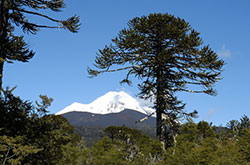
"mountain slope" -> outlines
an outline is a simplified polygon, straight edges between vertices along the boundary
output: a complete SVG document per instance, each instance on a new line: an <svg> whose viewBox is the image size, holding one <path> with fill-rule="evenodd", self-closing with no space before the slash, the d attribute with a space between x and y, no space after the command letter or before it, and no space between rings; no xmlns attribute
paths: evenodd
<svg viewBox="0 0 250 165"><path fill-rule="evenodd" d="M140 123L135 123L155 111L151 108L146 106L141 105L139 101L124 92L109 92L104 95L98 98L89 104L82 104L76 102L65 108L57 113L57 115L61 115L65 117L72 126L74 126L77 133L84 138L87 143L90 143L99 139L103 129L110 126L125 126L138 129L152 137L154 137L155 131L155 117L152 117Z"/></svg>
<svg viewBox="0 0 250 165"><path fill-rule="evenodd" d="M140 123L135 123L139 120L145 117L146 117L146 115L142 113L133 110L129 110L127 109L118 113L100 114L95 114L87 112L69 112L61 115L63 116L68 120L71 125L76 126L91 126L106 127L114 125L117 126L122 126L135 127L150 126L154 126L155 124L155 118L150 118Z"/></svg>
<svg viewBox="0 0 250 165"><path fill-rule="evenodd" d="M118 113L100 114L95 114L87 112L70 112L62 114L68 121L71 125L75 127L75 131L84 139L88 146L90 146L100 139L104 129L110 126L124 126L141 130L144 133L153 138L155 138L155 128L156 118L152 117L142 122L137 123L135 122L147 116L147 115L144 114L137 111L126 109Z"/></svg>

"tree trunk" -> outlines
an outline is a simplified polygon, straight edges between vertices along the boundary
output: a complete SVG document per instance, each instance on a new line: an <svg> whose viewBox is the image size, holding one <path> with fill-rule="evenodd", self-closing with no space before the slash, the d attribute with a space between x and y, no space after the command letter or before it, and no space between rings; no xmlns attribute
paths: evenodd
<svg viewBox="0 0 250 165"><path fill-rule="evenodd" d="M156 104L156 135L160 141L163 145L164 150L165 148L165 126L163 120L164 122L163 115L166 107L165 98L163 84L164 83L162 79L162 67L160 66L158 66L157 71L157 87Z"/></svg>
<svg viewBox="0 0 250 165"><path fill-rule="evenodd" d="M156 74L156 135L159 140L162 144L164 149L166 148L165 137L165 126L163 117L165 109L166 109L165 95L164 88L164 83L167 83L165 82L164 81L163 68L164 68L162 63L161 54L163 49L160 35L159 35L157 31L156 35L155 46L155 51L154 53L156 57Z"/></svg>
<svg viewBox="0 0 250 165"><path fill-rule="evenodd" d="M0 61L0 94L1 92L3 81L3 70L4 62Z"/></svg>
<svg viewBox="0 0 250 165"><path fill-rule="evenodd" d="M0 90L1 88L2 90L3 78L3 70L4 62L6 58L5 46L6 42L7 34L6 28L7 30L8 23L7 19L8 9L5 9L5 0L1 0L0 7ZM0 91L1 93L1 90Z"/></svg>

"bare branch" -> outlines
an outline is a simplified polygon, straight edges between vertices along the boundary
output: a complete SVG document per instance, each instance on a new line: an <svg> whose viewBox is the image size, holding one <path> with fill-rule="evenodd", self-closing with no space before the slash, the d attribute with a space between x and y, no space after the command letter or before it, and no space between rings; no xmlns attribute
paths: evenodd
<svg viewBox="0 0 250 165"><path fill-rule="evenodd" d="M155 110L154 112L141 119L135 122L138 123L143 122L144 121L151 117L154 113L155 115Z"/></svg>
<svg viewBox="0 0 250 165"><path fill-rule="evenodd" d="M29 23L36 27L41 28L49 28L53 29L64 28L61 26L54 26L40 25Z"/></svg>
<svg viewBox="0 0 250 165"><path fill-rule="evenodd" d="M99 73L112 72L120 71L129 69L139 67L141 67L141 65L136 65L138 66L130 66L122 68L115 69L111 70L107 70L99 71Z"/></svg>
<svg viewBox="0 0 250 165"><path fill-rule="evenodd" d="M26 13L35 15L43 17L48 19L54 22L56 22L61 23L62 21L54 19L46 15L36 12L29 11L22 9L15 8L14 10L15 10Z"/></svg>

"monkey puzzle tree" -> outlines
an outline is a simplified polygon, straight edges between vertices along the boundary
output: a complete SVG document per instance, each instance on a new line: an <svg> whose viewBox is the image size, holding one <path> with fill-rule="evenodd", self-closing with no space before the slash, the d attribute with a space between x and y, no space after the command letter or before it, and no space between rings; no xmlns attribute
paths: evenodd
<svg viewBox="0 0 250 165"><path fill-rule="evenodd" d="M199 33L192 28L189 23L183 19L177 18L172 15L166 14L155 14L147 16L137 17L128 22L128 28L121 30L116 38L112 40L112 44L99 51L96 58L94 66L98 69L87 68L91 77L107 72L113 72L127 70L126 76L120 83L131 84L130 78L131 74L142 81L138 85L140 90L139 97L146 99L154 95L156 99L155 102L156 115L157 119L156 124L157 129L156 134L160 141L166 144L165 131L166 133L165 120L172 121L181 116L193 116L195 113L186 113L183 109L185 105L177 99L176 92L205 93L211 95L215 94L213 87L214 83L220 80L221 69L224 64L223 60L218 59L218 55L207 45L204 45L202 40L199 36Z"/></svg>
<svg viewBox="0 0 250 165"><path fill-rule="evenodd" d="M13 32L15 27L20 26L23 32L28 33L35 34L39 29L44 28L60 28L67 29L74 33L78 31L79 27L79 17L75 16L69 18L65 20L61 20L55 19L51 17L46 14L42 14L41 11L50 10L54 12L59 12L65 7L64 0L0 0L0 87L2 87L2 83L3 71L4 62L12 63L14 61L28 62L34 55L33 51L28 49L27 45L22 36L16 36ZM56 26L47 25L39 24L32 22L28 19L29 15L41 17L46 19L57 24Z"/></svg>

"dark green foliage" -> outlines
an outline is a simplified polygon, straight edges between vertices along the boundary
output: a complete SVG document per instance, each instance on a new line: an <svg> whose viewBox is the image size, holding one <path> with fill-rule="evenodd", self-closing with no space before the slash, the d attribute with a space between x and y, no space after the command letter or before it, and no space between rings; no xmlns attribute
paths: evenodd
<svg viewBox="0 0 250 165"><path fill-rule="evenodd" d="M75 34L79 29L79 17L75 16L69 18L65 20L58 20L51 17L46 14L42 14L48 10L55 12L60 12L65 5L63 0L0 0L0 87L2 87L3 68L4 62L12 63L15 61L27 62L33 57L35 53L31 50L29 50L26 42L24 41L23 36L17 36L13 33L15 28L16 27L20 27L24 33L29 33L34 34L42 28L60 28L67 29ZM29 21L29 15L40 17L48 20L58 25L55 26L45 25Z"/></svg>
<svg viewBox="0 0 250 165"><path fill-rule="evenodd" d="M250 122L249 118L245 115L243 115L240 120L239 129L241 130L246 128L250 128Z"/></svg>
<svg viewBox="0 0 250 165"><path fill-rule="evenodd" d="M193 164L233 164L245 164L249 163L248 157L249 151L249 147L248 140L244 139L237 137L233 139L224 136L228 136L228 133L216 132L214 127L210 124L204 121L202 121L197 124L190 122L185 124L181 127L180 134L177 138L177 143L176 147L172 147L167 150L161 164ZM250 138L249 133L246 137ZM242 142L243 142L245 147L244 148Z"/></svg>
<svg viewBox="0 0 250 165"><path fill-rule="evenodd" d="M227 123L227 127L228 127L230 131L235 132L237 132L239 129L240 123L236 120L232 120Z"/></svg>
<svg viewBox="0 0 250 165"><path fill-rule="evenodd" d="M110 165L108 164L114 165L119 164L124 165L128 164L126 162L126 158L127 154L123 152L124 144L121 144L123 143L116 141L112 141L106 137L96 143L90 151L91 155L93 155L93 159L89 161L92 162L89 164L104 165Z"/></svg>
<svg viewBox="0 0 250 165"><path fill-rule="evenodd" d="M104 130L105 137L96 142L90 149L84 148L80 157L79 160L82 160L80 164L110 164L134 164L142 165L140 164L174 165L185 164L189 165L212 164L250 164L250 145L249 141L250 135L250 128L244 128L241 135L237 135L236 137L232 138L229 136L230 132L217 131L216 127L209 123L202 121L196 124L190 121L189 122L181 126L179 135L177 137L177 144L168 148L167 150L163 151L159 140L153 140L139 131L125 127L121 127L113 126L109 127Z"/></svg>
<svg viewBox="0 0 250 165"><path fill-rule="evenodd" d="M66 119L61 116L52 115L48 115L46 108L51 102L53 100L45 96L39 96L43 100L38 104L38 107L33 106L31 102L21 100L20 98L13 95L11 90L6 90L1 92L0 113L1 118L0 123L0 137L1 141L0 154L0 163L27 164L76 164L78 156L78 145L80 138L74 132L74 128L70 126Z"/></svg>
<svg viewBox="0 0 250 165"><path fill-rule="evenodd" d="M250 122L249 118L245 115L243 115L240 120L241 121L233 120L229 121L227 124L227 126L229 130L229 135L233 138L237 136L242 136L244 134L245 130L250 129Z"/></svg>
<svg viewBox="0 0 250 165"><path fill-rule="evenodd" d="M229 129L216 127L209 123L202 121L196 124L191 121L181 125L179 129L179 133L176 137L176 144L163 151L160 141L151 138L140 131L122 126L112 126L104 129L101 139L88 148L86 146L74 132L74 130L62 116L50 115L46 113L46 108L53 100L45 96L39 97L43 100L35 106L30 102L21 100L20 98L13 95L11 90L6 90L1 93L0 113L1 117L0 124L0 164L32 164L85 165L121 164L128 165L155 164L159 165L164 164L188 164L192 165L207 164L250 164L250 137L249 118L245 115L238 121L229 122ZM238 128L233 130L235 124Z"/></svg>
<svg viewBox="0 0 250 165"><path fill-rule="evenodd" d="M11 90L7 89L8 90L2 91L0 99L0 114L1 118L0 123L0 135L15 136L19 136L27 133L27 127L31 125L31 120L27 119L33 115L33 107L31 103L31 102L21 100L20 98L13 95Z"/></svg>
<svg viewBox="0 0 250 165"><path fill-rule="evenodd" d="M99 127L93 126L89 127L85 126L87 127L76 126L78 127L75 127L75 131L78 135L82 137L82 139L86 142L86 146L90 147L91 146L99 140L101 139L101 138L100 134L101 135L104 129L103 127Z"/></svg>
<svg viewBox="0 0 250 165"><path fill-rule="evenodd" d="M86 161L82 164L127 164L153 164L160 160L162 156L164 151L162 149L160 142L156 140L153 140L147 136L143 134L138 130L125 127L111 126L104 130L103 138L97 142L89 149L88 154L84 153L80 159Z"/></svg>
<svg viewBox="0 0 250 165"><path fill-rule="evenodd" d="M197 112L187 113L183 111L184 105L176 96L176 92L206 93L213 96L216 93L212 86L220 79L221 69L224 64L224 60L219 60L217 55L208 45L204 45L199 33L192 28L189 23L184 20L168 14L151 14L148 16L136 17L128 22L128 28L121 30L116 38L112 39L112 44L99 51L94 65L98 70L88 69L89 74L93 77L106 72L114 72L123 70L127 70L127 75L120 83L131 84L130 76L133 76L142 81L138 85L140 90L139 97L146 99L152 96L156 96L155 106L157 118L157 129L156 134L160 140L165 143L169 143L165 133L167 131L164 122L170 123L169 127L174 127L175 119L182 117L194 117Z"/></svg>
<svg viewBox="0 0 250 165"><path fill-rule="evenodd" d="M103 132L105 129L104 127L98 126L75 126L75 130L78 135L81 136L86 143L86 144L89 148L91 146L99 140L104 136ZM152 127L137 127L133 129L137 129L141 131L142 131L143 134L145 134L153 139L155 139L155 129L152 125Z"/></svg>
<svg viewBox="0 0 250 165"><path fill-rule="evenodd" d="M244 128L241 132L240 137L237 138L240 149L239 151L241 152L243 156L243 160L249 163L250 165L250 128Z"/></svg>
<svg viewBox="0 0 250 165"><path fill-rule="evenodd" d="M26 157L36 153L42 150L43 149L38 149L31 145L27 144L25 144L25 137L19 136L12 137L4 135L2 136L0 136L0 163L4 165L9 163L12 164L21 164Z"/></svg>
<svg viewBox="0 0 250 165"><path fill-rule="evenodd" d="M31 127L30 131L27 137L29 139L29 143L33 144L38 148L42 148L43 150L42 151L37 153L30 156L26 159L26 163L35 164L56 164L62 160L60 159L66 158L63 156L68 156L63 154L66 152L65 149L69 149L69 153L65 153L67 154L71 154L73 156L68 160L63 160L69 162L74 159L73 155L77 156L78 152L71 153L70 149L71 150L78 150L75 147L79 141L80 140L78 136L74 133L74 129L70 126L66 120L66 119L61 116L50 115L46 115L46 116L41 117L35 121L34 125Z"/></svg>

